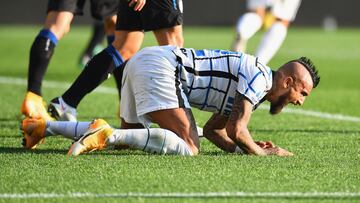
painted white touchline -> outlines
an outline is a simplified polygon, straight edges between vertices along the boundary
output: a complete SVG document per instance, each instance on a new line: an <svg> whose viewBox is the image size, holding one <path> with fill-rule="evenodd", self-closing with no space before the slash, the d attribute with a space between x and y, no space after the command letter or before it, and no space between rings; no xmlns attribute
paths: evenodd
<svg viewBox="0 0 360 203"><path fill-rule="evenodd" d="M4 193L0 194L0 199L29 199L36 198L40 199L61 198L227 198L231 197L244 198L331 198L360 198L360 192L209 192L187 193L173 192L175 193L143 193L139 192L117 193L82 193L78 192L74 193L68 192L70 193Z"/></svg>
<svg viewBox="0 0 360 203"><path fill-rule="evenodd" d="M334 114L315 111L309 110L305 110L289 108L288 107L282 110L282 112L287 113L304 115L309 116L322 118L326 119L344 121L356 122L360 122L360 117L350 116L339 114ZM27 80L22 78L0 76L0 84L5 84L20 85L22 86L27 85ZM60 82L50 81L44 80L44 87L49 88L63 89L67 89L71 84L71 83ZM117 94L117 90L114 88L108 87L104 87L100 86L95 89L94 92L108 94ZM261 105L260 104L259 109L266 110L270 109L268 105Z"/></svg>

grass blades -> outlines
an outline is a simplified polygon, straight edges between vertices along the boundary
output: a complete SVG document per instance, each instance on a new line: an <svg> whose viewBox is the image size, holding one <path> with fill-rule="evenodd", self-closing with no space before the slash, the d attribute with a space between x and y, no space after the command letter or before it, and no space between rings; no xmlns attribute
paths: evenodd
<svg viewBox="0 0 360 203"><path fill-rule="evenodd" d="M37 150L29 151L21 147L22 136L19 130L19 110L27 86L22 83L0 82L0 202L16 202L20 201L39 202L57 201L128 202L239 202L286 202L290 201L301 202L338 202L359 201L359 196L321 197L307 197L303 196L281 197L279 193L298 192L302 194L326 192L331 193L342 192L347 194L360 193L360 122L343 121L289 113L283 113L277 116L270 116L266 110L260 109L253 113L249 128L255 140L271 140L276 144L297 154L292 158L243 156L224 153L205 139L201 139L201 154L196 157L185 157L150 155L136 151L117 151L111 150L92 153L74 158L65 155L72 142L61 137L49 137ZM318 67L322 78L319 86L306 101L304 106L295 110L314 111L360 117L360 79L360 46L360 29L341 29L335 32L325 32L319 29L307 28L291 28L283 46L269 65L275 69L286 61L303 56L309 56ZM32 42L40 27L17 26L0 26L0 56L0 77L26 78L29 50ZM44 80L60 82L72 82L81 70L77 68L78 58L89 36L91 27L74 27L70 33L59 43ZM78 110L80 120L87 121L93 118L104 118L115 127L120 125L116 113L118 109L118 98L116 94L102 93L91 93L81 103ZM205 27L184 27L185 47L228 49L234 36L232 28L228 27L217 28ZM208 197L188 198L107 197L103 194L123 194L132 193L151 194L227 192L264 193L278 194L274 197ZM5 198L2 194L63 194L63 197ZM43 94L46 101L61 94L65 90L63 86L49 88L44 85ZM210 114L194 110L197 121L200 126L204 125ZM249 52L253 53L262 33L249 41ZM144 47L157 44L151 33L147 33ZM72 193L101 194L98 196L71 197ZM115 89L114 80L110 79L103 86Z"/></svg>

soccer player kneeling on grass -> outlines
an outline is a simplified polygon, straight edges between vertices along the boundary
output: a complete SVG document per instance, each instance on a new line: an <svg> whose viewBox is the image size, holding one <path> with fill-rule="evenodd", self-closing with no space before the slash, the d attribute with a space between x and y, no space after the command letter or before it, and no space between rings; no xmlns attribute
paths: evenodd
<svg viewBox="0 0 360 203"><path fill-rule="evenodd" d="M113 129L103 119L98 119L91 122L45 121L41 119L26 118L22 123L22 129L24 133L24 140L23 145L27 148L35 148L38 143L48 135L54 135L59 134L77 141L70 147L69 154L75 155L112 146L123 145L133 149L137 149L152 153L166 154L197 155L200 149L199 139L194 118L192 114L191 107L214 113L204 126L203 135L221 149L228 152L244 154L290 156L294 154L275 145L270 141L254 141L247 127L252 113L264 100L270 101L270 114L278 114L287 104L302 105L305 99L318 84L320 79L314 66L310 60L304 57L287 62L275 71L264 65L254 56L241 53L222 50L197 50L172 46L158 46L145 48L131 58L123 68L121 95L121 129ZM159 125L159 129L149 128L151 122Z"/></svg>

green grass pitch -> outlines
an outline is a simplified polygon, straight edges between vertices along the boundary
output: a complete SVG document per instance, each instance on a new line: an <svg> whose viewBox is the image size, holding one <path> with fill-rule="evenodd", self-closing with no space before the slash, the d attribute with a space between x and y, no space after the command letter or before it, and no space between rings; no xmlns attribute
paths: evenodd
<svg viewBox="0 0 360 203"><path fill-rule="evenodd" d="M151 155L136 151L108 151L96 152L74 158L65 156L71 142L61 137L51 137L35 151L22 150L21 143L22 136L19 130L19 111L26 87L24 83L27 73L29 50L34 37L41 27L37 26L0 26L0 183L0 202L92 201L101 202L123 201L128 202L194 202L198 201L213 202L285 202L289 201L306 202L360 201L360 45L360 29L341 29L335 32L325 32L320 29L292 27L282 47L269 65L276 70L283 62L302 56L308 56L316 63L322 77L319 87L315 89L302 107L289 107L296 112L317 112L328 113L316 116L288 113L283 113L277 116L270 116L266 110L260 109L253 114L249 128L255 140L271 140L276 144L297 154L292 158L243 156L224 153L206 140L201 139L201 154L196 157L186 157ZM72 82L81 71L77 66L77 60L89 36L90 27L74 27L68 35L59 43L46 75L45 80L62 84ZM233 28L190 27L184 26L185 47L201 48L228 49L234 36ZM78 108L79 120L87 121L97 117L104 118L116 127L120 125L116 115L118 107L117 94L101 93L89 94ZM185 194L196 193L209 194L209 192L260 194L260 196L230 197L149 198L142 196L120 198L121 194L133 193L150 195L176 193ZM61 94L66 88L62 85L43 85L43 94L46 101ZM194 111L199 126L204 125L210 114ZM304 194L315 194L324 192L331 194L342 192L349 195L308 197ZM258 34L249 43L249 53L253 52L262 35ZM147 33L144 46L155 45L156 43L151 33ZM101 86L115 88L114 80L110 79ZM290 194L297 191L300 196L281 197L281 194ZM355 121L341 120L339 114L350 117ZM73 198L75 193L90 194L81 198ZM44 194L40 196L31 198L31 194ZM264 194L273 194L272 198L267 198ZM115 194L105 198L103 194ZM25 199L20 199L20 194L24 194Z"/></svg>

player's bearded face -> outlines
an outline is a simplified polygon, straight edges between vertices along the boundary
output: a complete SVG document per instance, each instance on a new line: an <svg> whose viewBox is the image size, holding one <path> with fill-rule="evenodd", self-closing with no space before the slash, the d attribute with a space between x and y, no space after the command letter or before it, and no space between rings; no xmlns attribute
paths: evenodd
<svg viewBox="0 0 360 203"><path fill-rule="evenodd" d="M289 103L288 99L290 92L288 92L284 93L285 94L279 96L278 100L274 102L271 102L270 107L269 113L273 115L276 114L280 113L285 106Z"/></svg>

